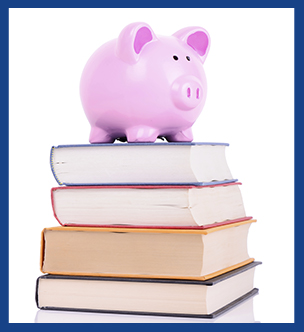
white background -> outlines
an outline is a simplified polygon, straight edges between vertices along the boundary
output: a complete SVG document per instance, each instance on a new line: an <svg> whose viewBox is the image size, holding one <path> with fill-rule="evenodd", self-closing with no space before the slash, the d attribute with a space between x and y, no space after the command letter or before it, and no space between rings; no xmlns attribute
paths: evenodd
<svg viewBox="0 0 304 332"><path fill-rule="evenodd" d="M293 287L294 273L294 214L293 205L294 173L293 169L294 101L294 9L11 9L9 13L9 122L10 183L9 258L10 322L34 322L37 310L34 299L36 279L39 275L40 235L43 227L58 226L51 209L50 188L57 185L49 167L49 155L51 146L61 144L87 144L90 127L81 106L79 91L79 83L82 70L89 57L101 44L116 37L127 24L138 21L147 22L156 34L169 35L186 26L203 26L211 35L211 49L204 65L208 84L208 94L204 110L193 127L194 141L230 143L227 152L228 163L234 177L239 179L243 184L241 188L247 214L259 220L252 226L249 235L249 254L264 263L256 269L255 286L260 289L260 294L254 298L254 318L261 322L294 322L294 292Z"/></svg>

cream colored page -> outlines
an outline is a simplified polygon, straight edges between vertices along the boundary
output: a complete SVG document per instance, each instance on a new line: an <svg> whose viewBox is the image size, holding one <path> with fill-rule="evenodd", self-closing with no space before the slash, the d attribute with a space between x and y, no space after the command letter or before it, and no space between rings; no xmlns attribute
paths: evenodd
<svg viewBox="0 0 304 332"><path fill-rule="evenodd" d="M105 232L61 231L46 231L45 236L45 252L43 270L47 272L76 273L103 274L137 274L173 276L195 276L199 275L202 265L202 258L203 246L200 234L176 234L154 233L129 233Z"/></svg>
<svg viewBox="0 0 304 332"><path fill-rule="evenodd" d="M188 313L195 313L199 314L207 310L205 300L206 291L205 287L193 285L158 283L131 282L127 283L123 282L74 280L68 280L60 279L52 280L40 279L39 296L39 303L40 307L47 306L70 308L83 308L87 309L133 311L149 312Z"/></svg>
<svg viewBox="0 0 304 332"><path fill-rule="evenodd" d="M217 232L212 232L207 235L203 235L204 249L203 265L201 273L202 275L206 275L220 270L242 262L249 258L247 247L247 241L248 231L251 223L243 225L227 228Z"/></svg>

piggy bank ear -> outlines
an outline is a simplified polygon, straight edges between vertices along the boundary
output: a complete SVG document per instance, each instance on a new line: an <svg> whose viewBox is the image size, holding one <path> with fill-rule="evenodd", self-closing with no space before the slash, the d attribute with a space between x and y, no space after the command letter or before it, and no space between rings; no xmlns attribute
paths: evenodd
<svg viewBox="0 0 304 332"><path fill-rule="evenodd" d="M116 50L116 55L121 59L126 62L130 64L136 63L138 61L141 52L145 45L157 39L153 31L148 24L144 23L132 23L124 28L120 34L117 41Z"/></svg>
<svg viewBox="0 0 304 332"><path fill-rule="evenodd" d="M188 27L178 31L174 34L173 35L194 49L198 54L203 62L204 62L208 54L210 46L210 38L208 33L205 29L198 27Z"/></svg>

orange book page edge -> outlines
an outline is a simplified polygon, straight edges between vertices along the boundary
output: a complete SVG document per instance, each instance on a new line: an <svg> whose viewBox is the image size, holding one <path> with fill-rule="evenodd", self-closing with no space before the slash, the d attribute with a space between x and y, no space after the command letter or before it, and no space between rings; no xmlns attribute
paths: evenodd
<svg viewBox="0 0 304 332"><path fill-rule="evenodd" d="M258 221L254 219L247 220L233 223L200 230L196 229L177 229L155 228L151 229L139 228L109 227L104 227L100 228L94 227L84 227L62 226L52 227L43 229L43 233L45 230L52 231L72 231L95 232L122 232L145 233L164 233L197 234L201 234L206 235L213 232L233 227L235 227L250 223Z"/></svg>
<svg viewBox="0 0 304 332"><path fill-rule="evenodd" d="M129 274L122 274L100 273L92 273L88 274L79 272L80 273L70 272L69 273L58 271L53 271L51 272L47 271L43 271L41 267L41 272L50 274L55 275L64 275L77 276L112 277L124 278L159 279L171 279L194 280L199 280L204 281L215 277L243 266L248 264L254 261L254 258L251 258L239 263L223 269L219 270L207 275L201 276L183 276L151 275Z"/></svg>

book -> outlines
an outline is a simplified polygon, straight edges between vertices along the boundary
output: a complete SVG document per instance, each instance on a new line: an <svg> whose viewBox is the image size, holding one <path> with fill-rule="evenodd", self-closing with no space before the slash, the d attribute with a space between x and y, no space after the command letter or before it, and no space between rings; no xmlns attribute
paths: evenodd
<svg viewBox="0 0 304 332"><path fill-rule="evenodd" d="M180 143L124 143L80 145L65 145L53 146L51 150L50 161L52 171L55 178L60 185L83 185L126 184L189 184L202 185L214 182L230 182L237 181L232 176L228 166L225 154L226 143Z"/></svg>
<svg viewBox="0 0 304 332"><path fill-rule="evenodd" d="M142 315L136 313L128 314L130 315L119 313L112 313L81 311L76 310L70 311L67 309L38 309L35 318L35 323L261 323L255 319L253 307L254 303L255 295L258 295L258 291L254 294L246 299L244 299L234 306L231 306L228 310L217 316L212 318L183 317L177 316Z"/></svg>
<svg viewBox="0 0 304 332"><path fill-rule="evenodd" d="M115 277L154 278L201 280L206 280L254 261L254 259L249 257L247 249L247 237L250 225L257 220L250 220L201 230L185 229L173 229L115 228L77 227L58 227L46 228L42 231L40 268L43 273L69 275L108 276Z"/></svg>
<svg viewBox="0 0 304 332"><path fill-rule="evenodd" d="M253 287L254 272L256 267L261 262L254 262L206 281L197 281L162 279L150 279L90 277L86 276L81 277L57 275L45 275L38 278L36 286L36 301L38 308L50 310L60 310L94 312L146 315L171 316L203 318L214 318L226 312L257 293L257 289Z"/></svg>
<svg viewBox="0 0 304 332"><path fill-rule="evenodd" d="M66 226L83 226L134 227L169 227L173 228L192 227L205 228L252 219L246 215L241 194L239 187L240 183L235 182L231 184L203 186L73 186L52 188L51 197L54 215L60 224Z"/></svg>

